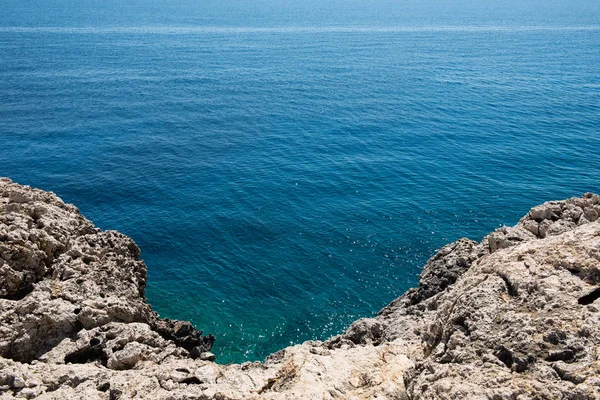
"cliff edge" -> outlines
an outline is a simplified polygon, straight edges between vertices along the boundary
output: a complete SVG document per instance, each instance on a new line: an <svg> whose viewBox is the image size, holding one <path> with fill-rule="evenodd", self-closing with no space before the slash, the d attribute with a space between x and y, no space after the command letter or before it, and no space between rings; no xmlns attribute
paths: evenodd
<svg viewBox="0 0 600 400"><path fill-rule="evenodd" d="M81 215L75 206L64 204L56 195L0 179L0 398L81 399L419 399L600 399L600 196L590 194L562 201L549 202L533 208L513 227L501 227L478 243L464 238L444 247L425 264L419 284L372 317L356 321L346 332L323 342L312 341L283 349L260 363L215 365L210 349L214 340L186 322L161 319L145 302L146 265L140 259L140 251L132 240L116 231L101 231Z"/></svg>

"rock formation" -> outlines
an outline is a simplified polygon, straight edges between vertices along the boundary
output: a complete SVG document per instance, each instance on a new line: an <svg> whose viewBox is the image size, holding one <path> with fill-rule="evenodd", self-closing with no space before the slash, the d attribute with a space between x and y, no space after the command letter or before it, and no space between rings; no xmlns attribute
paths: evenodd
<svg viewBox="0 0 600 400"><path fill-rule="evenodd" d="M65 204L53 194L0 179L0 398L80 399L560 399L599 399L600 391L600 197L592 194L534 207L516 226L500 228L478 243L463 238L442 248L425 266L418 285L380 311L376 317L358 320L344 333L323 342L312 341L283 349L261 362L225 365L214 364L210 349L214 340L185 322L161 320L145 301L146 267L134 242L119 232L97 230L74 206Z"/></svg>

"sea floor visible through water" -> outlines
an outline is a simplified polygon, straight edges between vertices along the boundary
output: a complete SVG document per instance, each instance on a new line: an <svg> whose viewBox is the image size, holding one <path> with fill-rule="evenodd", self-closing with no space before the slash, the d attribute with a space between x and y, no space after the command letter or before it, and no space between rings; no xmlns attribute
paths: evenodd
<svg viewBox="0 0 600 400"><path fill-rule="evenodd" d="M421 266L443 245L464 236L478 240L501 224L513 224L534 204L600 190L600 50L600 6L594 1L449 2L333 1L293 3L288 1L226 2L75 1L7 1L0 18L0 174L20 183L56 192L64 201L73 203L100 228L119 230L136 240L148 267L147 299L162 316L192 321L197 327L218 337L214 349L220 363L258 360L290 344L335 335L357 318L370 316L417 282Z"/></svg>

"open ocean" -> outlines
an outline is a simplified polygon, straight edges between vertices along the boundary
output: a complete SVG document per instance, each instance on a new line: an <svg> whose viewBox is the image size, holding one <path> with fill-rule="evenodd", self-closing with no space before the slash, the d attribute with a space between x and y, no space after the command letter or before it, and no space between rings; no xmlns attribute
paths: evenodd
<svg viewBox="0 0 600 400"><path fill-rule="evenodd" d="M291 343L326 338L342 331L356 318L370 316L416 283L421 266L443 245L464 236L478 240L501 224L513 224L535 204L600 190L600 4L597 0L451 1L297 1L3 0L0 15L0 176L57 193L64 201L73 203L100 228L119 230L136 240L149 269L148 300L163 317L189 320L217 338L214 350L220 363L260 359Z"/></svg>

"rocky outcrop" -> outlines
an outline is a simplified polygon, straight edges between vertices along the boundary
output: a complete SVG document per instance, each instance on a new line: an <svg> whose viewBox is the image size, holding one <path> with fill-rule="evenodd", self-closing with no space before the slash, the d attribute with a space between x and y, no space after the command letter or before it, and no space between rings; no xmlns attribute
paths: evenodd
<svg viewBox="0 0 600 400"><path fill-rule="evenodd" d="M536 206L513 227L502 227L478 243L465 238L444 247L426 263L418 285L380 311L376 317L357 320L345 333L323 342L308 342L281 350L260 363L215 365L209 352L213 340L182 321L161 320L144 301L146 270L136 244L117 232L101 231L51 193L20 186L5 179L0 181L0 394L1 398L82 399L339 399L600 399L600 197L591 195Z"/></svg>
<svg viewBox="0 0 600 400"><path fill-rule="evenodd" d="M144 340L137 342L147 347L138 347L139 353L149 357L153 350L167 348L166 343L173 344L169 352L185 354L197 348L202 351L209 351L215 338L211 336L203 336L188 323L180 321L161 320L145 301L146 266L140 259L140 250L131 239L115 231L101 231L81 215L76 207L65 204L53 194L17 185L4 178L0 184L0 356L24 363L51 359L58 347L64 352L63 362L82 363L100 359L104 365L126 366L120 361L122 349L128 342L118 341L122 337L137 332Z"/></svg>

